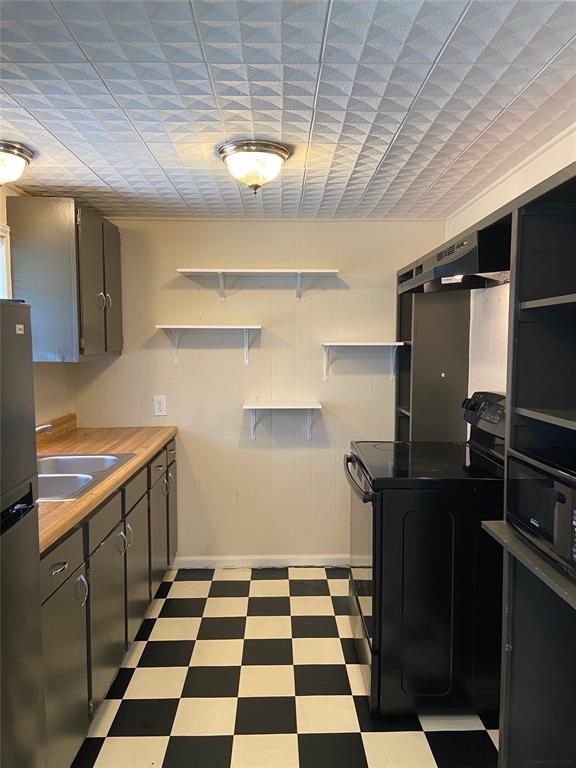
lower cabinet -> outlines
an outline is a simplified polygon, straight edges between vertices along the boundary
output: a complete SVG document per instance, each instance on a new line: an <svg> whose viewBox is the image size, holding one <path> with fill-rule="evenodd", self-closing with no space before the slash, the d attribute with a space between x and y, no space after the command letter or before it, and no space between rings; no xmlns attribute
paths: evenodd
<svg viewBox="0 0 576 768"><path fill-rule="evenodd" d="M102 701L115 677L125 652L125 603L124 592L125 586L124 557L126 550L126 539L123 522L121 521L89 556L90 612L91 701L94 708Z"/></svg>
<svg viewBox="0 0 576 768"><path fill-rule="evenodd" d="M151 595L153 599L167 569L168 561L167 505L168 481L166 471L155 483L149 491L150 533L150 561Z"/></svg>
<svg viewBox="0 0 576 768"><path fill-rule="evenodd" d="M175 461L168 466L167 474L168 482L168 541L168 567L171 567L175 559L177 548L177 462Z"/></svg>
<svg viewBox="0 0 576 768"><path fill-rule="evenodd" d="M48 768L69 768L89 728L86 604L88 597L88 586L85 569L83 564L43 603L41 610L44 658L45 688L48 740Z"/></svg>
<svg viewBox="0 0 576 768"><path fill-rule="evenodd" d="M125 520L125 530L127 542L126 559L126 605L127 639L128 644L133 640L143 620L150 601L148 514L148 497L146 493L128 514Z"/></svg>

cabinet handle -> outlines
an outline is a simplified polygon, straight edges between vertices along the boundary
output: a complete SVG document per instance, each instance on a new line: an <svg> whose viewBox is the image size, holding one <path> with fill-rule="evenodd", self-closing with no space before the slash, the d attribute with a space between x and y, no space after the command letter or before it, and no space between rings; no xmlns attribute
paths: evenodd
<svg viewBox="0 0 576 768"><path fill-rule="evenodd" d="M68 566L68 562L67 561L63 561L61 562L56 564L51 571L50 574L53 577L67 570Z"/></svg>
<svg viewBox="0 0 576 768"><path fill-rule="evenodd" d="M130 524L126 522L126 529L130 534L130 538L127 545L127 549L131 547L133 543L134 539L134 533L132 528Z"/></svg>
<svg viewBox="0 0 576 768"><path fill-rule="evenodd" d="M128 548L128 543L127 538L123 531L119 531L118 536L119 537L123 539L124 545L123 549L119 552L119 554L124 555L126 552Z"/></svg>
<svg viewBox="0 0 576 768"><path fill-rule="evenodd" d="M164 463L155 465L155 469L159 470L163 470L164 468Z"/></svg>
<svg viewBox="0 0 576 768"><path fill-rule="evenodd" d="M176 453L176 448L169 448L168 451L169 453L174 454Z"/></svg>
<svg viewBox="0 0 576 768"><path fill-rule="evenodd" d="M81 607L85 606L88 598L89 592L89 586L87 581L84 575L81 573L77 579L77 584L82 584L84 588L84 595L80 603Z"/></svg>
<svg viewBox="0 0 576 768"><path fill-rule="evenodd" d="M97 299L102 299L102 304L100 307L100 303L98 300L98 308L103 311L105 309L106 305L106 297L105 295L102 291L97 294Z"/></svg>
<svg viewBox="0 0 576 768"><path fill-rule="evenodd" d="M163 496L168 496L170 485L169 487L169 482L167 478L165 477L163 478L164 486Z"/></svg>
<svg viewBox="0 0 576 768"><path fill-rule="evenodd" d="M110 311L112 309L112 305L113 303L111 295L108 293L105 294L107 304L105 304L106 311Z"/></svg>

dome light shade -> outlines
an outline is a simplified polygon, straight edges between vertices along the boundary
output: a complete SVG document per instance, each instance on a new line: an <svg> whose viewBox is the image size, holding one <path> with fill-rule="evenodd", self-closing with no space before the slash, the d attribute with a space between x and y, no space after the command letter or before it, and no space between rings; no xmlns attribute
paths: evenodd
<svg viewBox="0 0 576 768"><path fill-rule="evenodd" d="M287 147L272 142L251 140L226 143L218 148L218 153L226 165L229 171L234 178L251 188L255 194L261 186L277 177L284 163L291 154Z"/></svg>
<svg viewBox="0 0 576 768"><path fill-rule="evenodd" d="M16 181L23 173L25 169L32 159L34 155L32 151L23 145L16 142L0 141L0 185Z"/></svg>

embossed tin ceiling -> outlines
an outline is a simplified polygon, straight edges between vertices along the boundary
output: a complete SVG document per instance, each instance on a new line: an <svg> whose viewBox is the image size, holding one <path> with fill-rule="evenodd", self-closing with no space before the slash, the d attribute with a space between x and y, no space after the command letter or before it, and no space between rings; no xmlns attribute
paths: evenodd
<svg viewBox="0 0 576 768"><path fill-rule="evenodd" d="M0 7L2 76L0 137L27 143L39 153L20 184L23 189L41 193L75 195L111 215L284 218L444 218L576 121L576 3L572 0L170 0L67 0L63 2L3 0ZM296 150L279 178L254 198L234 181L216 155L214 147L225 140L253 137L288 143Z"/></svg>

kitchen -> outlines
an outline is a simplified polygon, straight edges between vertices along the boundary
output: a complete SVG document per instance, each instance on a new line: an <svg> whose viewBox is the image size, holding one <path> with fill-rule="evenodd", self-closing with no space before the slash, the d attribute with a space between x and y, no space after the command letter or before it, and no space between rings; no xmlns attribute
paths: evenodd
<svg viewBox="0 0 576 768"><path fill-rule="evenodd" d="M472 768L576 765L573 638L576 630L573 536L574 481L574 180L576 175L574 5L566 2L509 2L501 13L488 3L166 2L5 2L0 10L2 65L2 317L2 765L18 768L124 768L154 766ZM260 152L260 166L243 167ZM10 177L12 159L23 175Z"/></svg>

